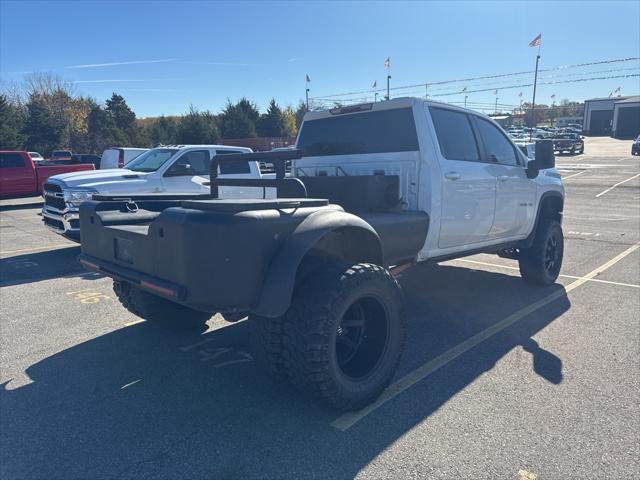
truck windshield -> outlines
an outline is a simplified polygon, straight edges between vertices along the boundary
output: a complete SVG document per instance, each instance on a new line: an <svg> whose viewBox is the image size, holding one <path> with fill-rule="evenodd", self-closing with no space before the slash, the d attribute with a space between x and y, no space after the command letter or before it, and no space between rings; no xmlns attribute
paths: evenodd
<svg viewBox="0 0 640 480"><path fill-rule="evenodd" d="M342 115L307 121L303 123L297 146L303 151L305 156L321 156L415 151L419 149L414 119L411 107Z"/></svg>
<svg viewBox="0 0 640 480"><path fill-rule="evenodd" d="M158 149L153 149L143 153L127 164L126 169L139 172L153 172L157 170L169 160L170 160L179 149L168 149L160 148Z"/></svg>

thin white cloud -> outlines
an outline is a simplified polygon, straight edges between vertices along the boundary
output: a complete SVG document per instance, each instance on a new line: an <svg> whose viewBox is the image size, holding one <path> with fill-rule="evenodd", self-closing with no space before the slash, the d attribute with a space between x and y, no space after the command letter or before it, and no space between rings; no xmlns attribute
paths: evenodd
<svg viewBox="0 0 640 480"><path fill-rule="evenodd" d="M76 69L95 68L102 67L119 66L126 65L145 64L164 63L173 62L177 60L176 58L170 58L168 59L146 60L141 60L129 61L106 63L88 64L75 65L64 67L70 69Z"/></svg>
<svg viewBox="0 0 640 480"><path fill-rule="evenodd" d="M110 83L115 83L138 82L144 82L151 81L148 79L98 79L94 80L76 80L71 83L78 84L89 84Z"/></svg>
<svg viewBox="0 0 640 480"><path fill-rule="evenodd" d="M72 83L77 84L89 84L112 83L118 83L141 82L153 82L176 81L180 81L185 79L183 78L146 78L144 79L104 79L82 80L73 80Z"/></svg>
<svg viewBox="0 0 640 480"><path fill-rule="evenodd" d="M222 66L243 67L247 67L262 66L265 64L253 63L240 63L220 62L198 61L182 61L181 64L194 65L207 65Z"/></svg>
<svg viewBox="0 0 640 480"><path fill-rule="evenodd" d="M176 89L166 88L127 88L129 89L125 89L122 91L131 92L174 92L178 91Z"/></svg>
<svg viewBox="0 0 640 480"><path fill-rule="evenodd" d="M292 57L287 60L288 63L292 63L296 62L300 60L300 58L296 57Z"/></svg>

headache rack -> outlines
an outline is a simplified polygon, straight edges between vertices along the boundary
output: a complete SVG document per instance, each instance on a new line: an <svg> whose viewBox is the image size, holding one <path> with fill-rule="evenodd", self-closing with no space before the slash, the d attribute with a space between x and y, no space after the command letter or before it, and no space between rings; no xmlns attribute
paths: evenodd
<svg viewBox="0 0 640 480"><path fill-rule="evenodd" d="M307 192L306 187L300 179L286 177L286 162L302 158L302 150L291 150L245 153L236 153L213 156L210 167L210 193L208 197L212 199L219 198L219 186L230 186L276 188L278 198L307 198ZM232 161L246 162L251 161L262 163L272 163L275 168L276 179L235 179L227 178L223 179L218 177L219 166L221 161L227 162Z"/></svg>

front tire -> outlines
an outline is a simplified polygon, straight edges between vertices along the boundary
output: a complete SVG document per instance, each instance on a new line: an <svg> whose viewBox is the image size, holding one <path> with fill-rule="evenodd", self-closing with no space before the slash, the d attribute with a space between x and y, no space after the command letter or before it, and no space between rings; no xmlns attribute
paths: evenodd
<svg viewBox="0 0 640 480"><path fill-rule="evenodd" d="M293 384L303 391L339 410L346 411L360 408L375 400L390 382L397 368L404 346L405 332L400 287L387 270L379 266L365 263L348 266L338 264L328 265L309 277L296 288L291 306L285 317L283 354L288 375Z"/></svg>
<svg viewBox="0 0 640 480"><path fill-rule="evenodd" d="M521 275L525 281L537 285L547 286L553 284L558 278L562 264L564 247L563 234L559 221L548 219L542 219L537 229L533 244L530 248L521 250L519 258L519 267Z"/></svg>
<svg viewBox="0 0 640 480"><path fill-rule="evenodd" d="M113 288L114 292L121 303L128 311L139 317L168 330L176 331L193 330L205 330L207 321L212 317L210 313L195 310L149 293L135 286L125 282L113 281Z"/></svg>

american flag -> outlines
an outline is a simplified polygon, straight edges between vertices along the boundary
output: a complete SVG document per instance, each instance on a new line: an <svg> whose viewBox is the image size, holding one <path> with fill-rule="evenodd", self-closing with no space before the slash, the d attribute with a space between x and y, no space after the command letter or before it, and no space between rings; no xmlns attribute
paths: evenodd
<svg viewBox="0 0 640 480"><path fill-rule="evenodd" d="M311 80L308 74L306 74L305 77L306 82L311 82Z"/></svg>
<svg viewBox="0 0 640 480"><path fill-rule="evenodd" d="M556 95L554 94L552 94L550 98L553 99L555 99Z"/></svg>
<svg viewBox="0 0 640 480"><path fill-rule="evenodd" d="M386 69L390 69L390 57L387 57L384 62L384 66Z"/></svg>
<svg viewBox="0 0 640 480"><path fill-rule="evenodd" d="M542 45L541 44L541 33L533 39L529 44L528 46L530 47L534 47Z"/></svg>
<svg viewBox="0 0 640 480"><path fill-rule="evenodd" d="M377 86L377 80L373 83L372 87L374 90Z"/></svg>
<svg viewBox="0 0 640 480"><path fill-rule="evenodd" d="M467 87L464 87L462 90L463 93L467 91Z"/></svg>
<svg viewBox="0 0 640 480"><path fill-rule="evenodd" d="M523 92L519 92L518 96L521 97L523 96Z"/></svg>
<svg viewBox="0 0 640 480"><path fill-rule="evenodd" d="M498 94L498 90L496 90L498 89L494 90L493 94L496 95Z"/></svg>

